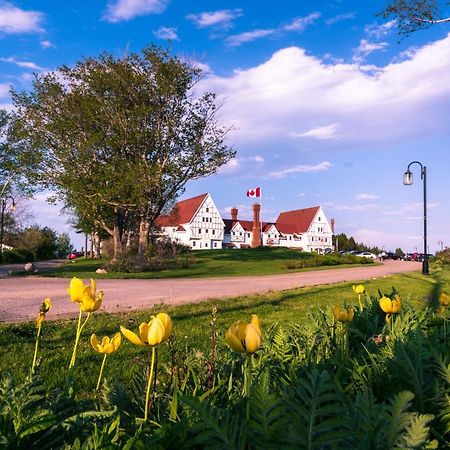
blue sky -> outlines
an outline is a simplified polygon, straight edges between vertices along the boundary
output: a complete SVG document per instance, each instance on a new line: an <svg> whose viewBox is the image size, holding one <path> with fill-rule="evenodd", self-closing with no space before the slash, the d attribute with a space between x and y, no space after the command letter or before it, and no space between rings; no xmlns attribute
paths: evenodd
<svg viewBox="0 0 450 450"><path fill-rule="evenodd" d="M170 47L174 53L203 69L204 75L198 89L215 91L221 104L221 120L234 128L227 138L238 155L215 176L189 183L183 198L209 192L225 218L232 206L238 206L241 218L250 218L251 204L244 195L248 188L262 186L263 220L274 220L280 211L322 205L328 218L336 218L336 232L344 232L367 244L393 249L399 246L408 251L422 248L422 187L418 167L414 166L415 184L409 187L402 186L402 175L410 161L419 160L428 167L429 249L434 253L440 241L450 246L449 170L450 164L450 24L436 26L408 37L399 37L395 22L377 17L385 2L337 1L259 2L166 0L98 0L94 2L26 1L0 1L0 107L11 109L9 88L30 89L32 74L55 70L60 64L71 65L84 56L94 56L105 50L118 56L153 43ZM67 218L59 215L59 208L45 203L45 193L29 204L35 221L61 231L68 230ZM71 234L78 248L82 246L82 238Z"/></svg>

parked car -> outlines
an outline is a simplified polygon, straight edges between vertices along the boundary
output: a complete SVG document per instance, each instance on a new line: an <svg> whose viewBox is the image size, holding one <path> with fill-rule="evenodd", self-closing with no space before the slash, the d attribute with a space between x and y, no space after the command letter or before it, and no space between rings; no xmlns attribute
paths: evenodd
<svg viewBox="0 0 450 450"><path fill-rule="evenodd" d="M366 251L356 254L358 255L355 256L361 257L373 259L376 259L377 257L376 255L370 252Z"/></svg>
<svg viewBox="0 0 450 450"><path fill-rule="evenodd" d="M79 257L84 256L84 252L79 252L73 251L67 255L67 259L72 260L73 260Z"/></svg>

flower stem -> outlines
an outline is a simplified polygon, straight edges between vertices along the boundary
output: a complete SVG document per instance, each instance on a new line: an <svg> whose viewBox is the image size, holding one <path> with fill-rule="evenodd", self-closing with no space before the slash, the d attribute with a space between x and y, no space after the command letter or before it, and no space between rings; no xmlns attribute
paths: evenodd
<svg viewBox="0 0 450 450"><path fill-rule="evenodd" d="M102 376L104 367L105 365L107 354L106 352L104 355L104 356L101 367L100 371L96 388L97 391L99 388Z"/></svg>
<svg viewBox="0 0 450 450"><path fill-rule="evenodd" d="M36 362L38 349L38 345L41 329L41 324L39 324L37 334L36 340L35 347L34 355L32 364L31 373L34 373L34 369Z"/></svg>
<svg viewBox="0 0 450 450"><path fill-rule="evenodd" d="M151 361L149 377L148 378L148 383L147 387L145 404L144 417L144 422L147 421L148 416L149 404L150 390L153 376L153 372L155 361L155 355L156 351L155 350L155 346L153 346L152 349Z"/></svg>
<svg viewBox="0 0 450 450"><path fill-rule="evenodd" d="M80 336L83 329L87 322L90 317L91 313L89 312L83 324L81 324L82 312L81 307L80 310L77 329L76 338L72 355L71 361L69 367L69 369L73 367L75 365L76 355L78 345Z"/></svg>
<svg viewBox="0 0 450 450"><path fill-rule="evenodd" d="M358 294L358 296L360 311L364 310L363 309L363 305L361 299L361 294Z"/></svg>

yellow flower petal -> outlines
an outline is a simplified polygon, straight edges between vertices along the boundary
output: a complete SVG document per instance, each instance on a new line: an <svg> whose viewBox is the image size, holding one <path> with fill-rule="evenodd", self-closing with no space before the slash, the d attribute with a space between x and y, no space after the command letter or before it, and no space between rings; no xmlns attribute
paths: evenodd
<svg viewBox="0 0 450 450"><path fill-rule="evenodd" d="M145 346L145 343L141 341L137 335L133 332L129 330L122 326L120 326L120 329L123 335L131 342L136 345L143 346Z"/></svg>
<svg viewBox="0 0 450 450"><path fill-rule="evenodd" d="M95 334L92 334L90 341L91 345L95 351L100 352L99 348L99 344L98 339Z"/></svg>
<svg viewBox="0 0 450 450"><path fill-rule="evenodd" d="M112 346L113 345L115 351L120 347L121 343L121 333L117 333L112 337L111 342Z"/></svg>
<svg viewBox="0 0 450 450"><path fill-rule="evenodd" d="M155 317L155 318L150 321L148 329L148 344L151 346L160 345L158 344L162 343L165 336L165 330L163 322L159 319Z"/></svg>
<svg viewBox="0 0 450 450"><path fill-rule="evenodd" d="M239 352L245 352L245 350L240 339L239 339L233 331L233 326L231 326L226 333L225 338L228 344L231 348L233 350Z"/></svg>
<svg viewBox="0 0 450 450"><path fill-rule="evenodd" d="M163 323L165 330L163 341L166 341L170 336L172 332L173 328L173 324L171 319L169 315L165 313L160 313L155 317L158 319Z"/></svg>
<svg viewBox="0 0 450 450"><path fill-rule="evenodd" d="M358 294L362 294L365 292L365 288L364 285L353 285L353 287L352 287L354 292Z"/></svg>
<svg viewBox="0 0 450 450"><path fill-rule="evenodd" d="M72 302L80 302L83 295L84 285L82 280L78 278L75 277L74 276L70 282L69 287L67 290L68 293Z"/></svg>
<svg viewBox="0 0 450 450"><path fill-rule="evenodd" d="M144 322L145 323L141 323L139 327L139 332L140 340L144 343L148 343L148 334L149 324Z"/></svg>
<svg viewBox="0 0 450 450"><path fill-rule="evenodd" d="M390 298L383 296L379 301L380 308L386 313L390 313L389 314L393 312L392 307L392 302Z"/></svg>
<svg viewBox="0 0 450 450"><path fill-rule="evenodd" d="M41 312L45 314L46 313L51 309L52 305L50 298L48 298L48 297L44 299L41 306L40 311Z"/></svg>
<svg viewBox="0 0 450 450"><path fill-rule="evenodd" d="M91 295L94 299L96 295L96 284L95 280L91 278L90 281L90 289Z"/></svg>
<svg viewBox="0 0 450 450"><path fill-rule="evenodd" d="M245 349L247 353L252 353L259 349L259 348L261 344L261 334L258 328L256 327L252 324L248 324L246 328Z"/></svg>

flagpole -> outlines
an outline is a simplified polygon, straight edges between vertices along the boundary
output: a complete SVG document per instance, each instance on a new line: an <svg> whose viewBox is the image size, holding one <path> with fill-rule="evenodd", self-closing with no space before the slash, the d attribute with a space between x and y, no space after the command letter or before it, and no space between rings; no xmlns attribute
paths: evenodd
<svg viewBox="0 0 450 450"><path fill-rule="evenodd" d="M262 189L260 189L260 224L261 234L260 239L262 248L264 246L263 235L263 229L262 212Z"/></svg>

